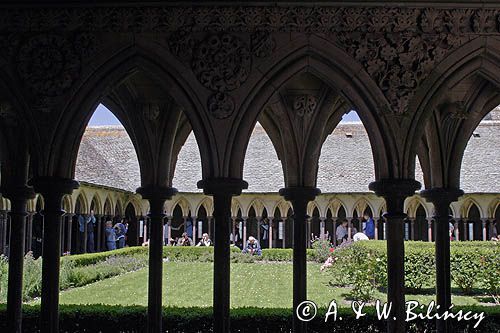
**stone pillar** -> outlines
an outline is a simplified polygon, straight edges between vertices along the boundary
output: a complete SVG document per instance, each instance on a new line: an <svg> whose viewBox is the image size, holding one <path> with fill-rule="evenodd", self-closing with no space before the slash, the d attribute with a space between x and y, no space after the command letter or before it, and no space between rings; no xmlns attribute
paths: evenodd
<svg viewBox="0 0 500 333"><path fill-rule="evenodd" d="M96 227L97 229L95 234L96 234L97 241L95 243L96 248L95 249L96 252L100 252L102 244L101 245L102 226L102 221L103 217L100 215L95 215L96 221Z"/></svg>
<svg viewBox="0 0 500 333"><path fill-rule="evenodd" d="M23 276L23 268L25 249L25 235L27 211L27 201L35 196L33 190L25 185L25 179L22 184L5 187L2 189L4 197L9 199L11 203L11 209L9 213L11 222L9 248L7 304L7 311L6 315L7 321L7 328L9 332L22 332L22 298Z"/></svg>
<svg viewBox="0 0 500 333"><path fill-rule="evenodd" d="M32 249L32 236L33 218L34 212L29 212L27 217L27 221L26 240L26 244L25 253L30 252Z"/></svg>
<svg viewBox="0 0 500 333"><path fill-rule="evenodd" d="M74 214L69 214L68 216L68 220L67 227L68 231L66 236L67 238L67 252L71 254L72 242L72 228L73 218Z"/></svg>
<svg viewBox="0 0 500 333"><path fill-rule="evenodd" d="M299 319L296 314L296 310L299 304L307 299L307 277L306 254L306 240L309 236L306 237L307 206L310 201L314 200L316 196L320 193L320 189L308 187L288 187L280 190L279 193L288 201L292 203L294 214L294 222L293 226L294 230L293 255L293 311L294 315L293 324L293 331L296 333L307 331L307 323Z"/></svg>
<svg viewBox="0 0 500 333"><path fill-rule="evenodd" d="M325 222L326 218L324 217L320 217L320 238L321 240L325 240Z"/></svg>
<svg viewBox="0 0 500 333"><path fill-rule="evenodd" d="M460 237L459 224L457 220L454 220L454 231L455 241L459 241L460 239Z"/></svg>
<svg viewBox="0 0 500 333"><path fill-rule="evenodd" d="M384 197L387 207L387 211L384 215L387 227L387 258L388 284L387 288L388 300L392 305L389 316L396 319L387 321L387 331L391 333L401 332L405 332L405 297L404 258L404 220L407 216L404 212L404 202L407 197L414 195L416 190L420 189L420 183L411 179L387 179L370 183L369 188L379 196Z"/></svg>
<svg viewBox="0 0 500 333"><path fill-rule="evenodd" d="M137 189L137 193L141 194L142 198L149 200L150 212L148 215L150 220L149 264L148 287L148 309L147 332L152 333L162 333L162 277L163 255L163 220L165 216L163 208L166 200L168 200L178 191L174 188L151 185L141 187Z"/></svg>
<svg viewBox="0 0 500 333"><path fill-rule="evenodd" d="M374 239L377 240L378 240L378 228L379 218L377 217L378 218L373 217L374 223Z"/></svg>
<svg viewBox="0 0 500 333"><path fill-rule="evenodd" d="M247 240L247 225L246 225L248 217L247 219L247 217L243 217L243 246L244 248Z"/></svg>
<svg viewBox="0 0 500 333"><path fill-rule="evenodd" d="M212 239L212 216L207 216L208 230L209 238Z"/></svg>
<svg viewBox="0 0 500 333"><path fill-rule="evenodd" d="M410 234L411 232L410 238L411 240L415 240L415 218L411 218L410 221L410 229L411 227Z"/></svg>
<svg viewBox="0 0 500 333"><path fill-rule="evenodd" d="M231 232L232 236L229 238L232 238L232 244L235 245L236 243L236 217L233 216L231 220L232 224L231 222L232 227Z"/></svg>
<svg viewBox="0 0 500 333"><path fill-rule="evenodd" d="M247 183L241 179L227 178L214 178L210 179L205 179L198 182L198 188L202 188L205 195L213 195L214 210L213 214L214 218L214 273L213 306L214 332L219 333L228 333L230 330L230 319L229 315L230 305L230 244L229 240L231 217L231 201L233 196L240 195L242 190L248 187Z"/></svg>
<svg viewBox="0 0 500 333"><path fill-rule="evenodd" d="M260 245L261 243L261 238L260 240L261 230L261 218L263 217L259 216L256 216L257 230L257 240Z"/></svg>
<svg viewBox="0 0 500 333"><path fill-rule="evenodd" d="M269 241L269 248L273 248L273 217L268 217L269 223L268 235Z"/></svg>
<svg viewBox="0 0 500 333"><path fill-rule="evenodd" d="M435 243L436 265L436 302L440 307L437 311L441 314L450 308L451 304L451 287L450 264L450 246L449 225L451 217L448 213L450 204L455 201L463 194L463 190L455 189L433 188L432 189L424 190L420 193L426 200L433 203L435 211ZM437 320L437 332L452 332L451 321Z"/></svg>
<svg viewBox="0 0 500 333"><path fill-rule="evenodd" d="M351 241L352 239L352 219L354 218L350 217L345 218L347 219L348 223L348 231L347 229L348 235L348 241Z"/></svg>
<svg viewBox="0 0 500 333"><path fill-rule="evenodd" d="M308 216L306 220L307 222L307 229L306 236L307 234L306 240L306 244L308 248L311 248L312 246L311 240L312 226L312 217Z"/></svg>
<svg viewBox="0 0 500 333"><path fill-rule="evenodd" d="M487 223L487 219L482 218L481 220L482 226L482 240L485 241L487 240L487 229L486 227Z"/></svg>
<svg viewBox="0 0 500 333"><path fill-rule="evenodd" d="M42 283L41 302L40 318L41 320L41 331L45 333L55 333L59 332L59 283L60 261L60 241L61 218L64 213L62 209L62 199L64 195L72 193L74 189L78 188L79 184L75 180L52 177L40 177L32 180L32 184L36 192L41 193L44 199L45 203L43 214L44 218L43 239Z"/></svg>
<svg viewBox="0 0 500 333"><path fill-rule="evenodd" d="M173 218L172 216L168 216L167 221L167 233L168 245L170 245L171 233L172 220Z"/></svg>
<svg viewBox="0 0 500 333"><path fill-rule="evenodd" d="M282 227L282 248L286 248L286 217L281 217L283 229Z"/></svg>
<svg viewBox="0 0 500 333"><path fill-rule="evenodd" d="M192 236L193 244L191 245L196 245L196 241L197 237L196 235L197 227L197 217L191 216L192 226Z"/></svg>
<svg viewBox="0 0 500 333"><path fill-rule="evenodd" d="M426 218L428 226L428 242L432 242L433 239L432 234L432 219L430 218Z"/></svg>

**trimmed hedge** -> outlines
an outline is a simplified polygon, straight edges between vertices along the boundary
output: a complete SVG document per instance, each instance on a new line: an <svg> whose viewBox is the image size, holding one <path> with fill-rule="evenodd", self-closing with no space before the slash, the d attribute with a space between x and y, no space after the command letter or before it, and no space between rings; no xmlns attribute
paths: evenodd
<svg viewBox="0 0 500 333"><path fill-rule="evenodd" d="M146 327L147 308L139 306L113 306L97 305L87 306L61 305L60 310L60 332L144 332ZM231 332L260 332L264 333L291 332L292 318L292 309L237 308L231 310ZM350 309L340 308L337 315L342 317L342 321L334 322L331 318L326 324L324 321L326 309L319 309L318 314L308 325L310 332L385 332L386 321L376 319L374 308L364 307L366 316L356 320ZM164 308L163 324L164 332L193 333L213 331L212 322L212 308L196 308ZM484 307L456 307L455 311L460 310L478 312L484 311L486 316L477 329L472 329L476 321L461 321L453 320L455 331L472 332L500 332L500 314L498 308ZM23 306L23 332L37 332L39 328L39 306ZM435 321L418 319L407 324L407 332L432 332L435 328ZM6 309L4 305L0 305L0 331L6 331Z"/></svg>

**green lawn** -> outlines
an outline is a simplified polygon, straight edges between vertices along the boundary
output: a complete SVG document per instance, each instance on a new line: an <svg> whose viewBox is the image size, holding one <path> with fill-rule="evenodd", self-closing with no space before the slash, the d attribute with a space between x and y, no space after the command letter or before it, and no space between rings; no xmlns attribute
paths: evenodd
<svg viewBox="0 0 500 333"><path fill-rule="evenodd" d="M246 306L288 308L292 306L292 263L232 263L231 268L231 307L242 307ZM163 300L165 306L177 306L182 307L191 306L208 307L212 305L213 276L213 264L196 262L170 262L164 264L164 277ZM104 280L82 287L61 292L60 297L61 304L95 304L99 303L117 305L147 305L147 283L148 269L143 269L138 271L125 274ZM314 301L320 306L325 306L333 299L347 307L350 303L343 301L347 289L330 287L328 283L331 272L319 272L320 264L308 263L308 298ZM455 305L468 305L479 304L474 297L457 296L452 298ZM431 295L411 295L406 298L427 303L435 298ZM382 300L387 299L384 293L376 293L376 297Z"/></svg>

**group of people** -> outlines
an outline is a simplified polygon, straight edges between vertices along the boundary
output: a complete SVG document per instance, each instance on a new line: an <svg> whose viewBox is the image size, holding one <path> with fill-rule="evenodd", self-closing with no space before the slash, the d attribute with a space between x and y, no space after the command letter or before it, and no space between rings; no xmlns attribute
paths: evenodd
<svg viewBox="0 0 500 333"><path fill-rule="evenodd" d="M341 223L336 229L336 234L337 244L340 244L348 240L350 235L353 241L365 240L374 239L375 237L375 224L373 218L365 214L363 217L366 221L363 232L359 232L353 225L350 229L351 234L349 235L348 221L344 219Z"/></svg>
<svg viewBox="0 0 500 333"><path fill-rule="evenodd" d="M125 242L126 238L125 237L128 230L128 224L124 219L114 225L110 219L105 222L105 231L106 247L108 251L118 249L125 247Z"/></svg>

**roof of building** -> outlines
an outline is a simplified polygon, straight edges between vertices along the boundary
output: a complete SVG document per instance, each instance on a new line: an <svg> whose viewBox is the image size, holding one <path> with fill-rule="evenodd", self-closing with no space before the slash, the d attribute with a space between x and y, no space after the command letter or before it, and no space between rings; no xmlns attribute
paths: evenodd
<svg viewBox="0 0 500 333"><path fill-rule="evenodd" d="M122 126L99 126L87 128L80 146L76 168L76 180L132 191L140 186L140 172L136 154L132 142ZM360 122L340 123L326 140L322 149L320 158L317 185L323 193L368 192L368 184L374 180L373 158L370 145L366 131ZM497 115L492 115L480 124L471 138L465 152L461 176L461 187L465 192L486 193L500 193L500 156L498 148L500 144L500 121L496 119ZM276 192L284 186L284 181L281 164L269 138L262 127L258 123L250 139L244 165L244 178L249 184L248 192ZM200 156L197 144L192 133L180 151L172 185L182 192L200 192L196 184L202 177ZM417 160L416 171L416 179L423 183L422 172Z"/></svg>

